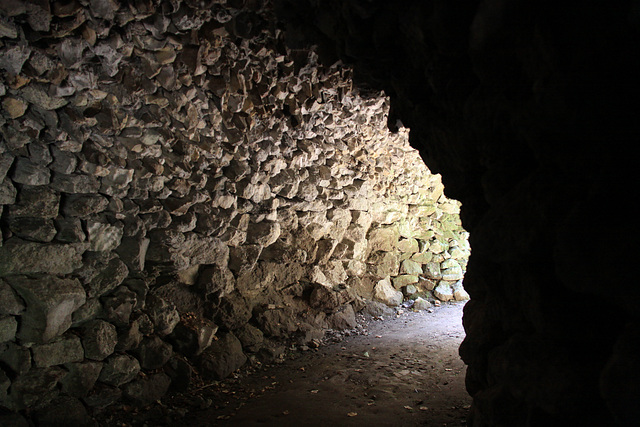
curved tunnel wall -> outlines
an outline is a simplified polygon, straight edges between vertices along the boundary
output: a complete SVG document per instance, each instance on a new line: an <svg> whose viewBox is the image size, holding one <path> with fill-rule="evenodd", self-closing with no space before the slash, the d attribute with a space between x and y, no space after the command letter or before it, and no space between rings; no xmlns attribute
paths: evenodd
<svg viewBox="0 0 640 427"><path fill-rule="evenodd" d="M1 135L0 150L0 405L13 410L31 409L41 421L62 408L102 408L121 398L141 405L157 400L171 387L184 390L193 374L220 380L243 364L271 360L282 354L284 337L304 345L320 338L326 328L353 328L358 309L381 310L372 300L398 306L405 294L467 299L460 281L469 256L468 233L460 227L459 202L445 198L439 175L432 175L409 144L406 128L392 133L386 128L389 101L378 92L352 91L350 69L340 66L321 66L312 50L288 50L270 9L258 3L169 1L120 3L108 0L87 2L3 2L0 8Z"/></svg>
<svg viewBox="0 0 640 427"><path fill-rule="evenodd" d="M289 24L287 34L292 45L308 42L319 43L322 56L328 63L339 57L354 66L357 84L384 90L391 98L391 125L399 118L411 129L411 140L431 169L441 173L449 195L461 201L463 224L470 231L473 250L465 283L473 299L465 308L466 338L459 352L468 365L467 387L474 400L472 412L473 425L633 425L638 420L640 343L637 301L640 292L632 268L639 228L632 209L635 191L634 162L628 155L638 140L639 17L636 2L526 2L508 1L377 1L283 2L282 15ZM613 222L602 217L610 214L616 218Z"/></svg>

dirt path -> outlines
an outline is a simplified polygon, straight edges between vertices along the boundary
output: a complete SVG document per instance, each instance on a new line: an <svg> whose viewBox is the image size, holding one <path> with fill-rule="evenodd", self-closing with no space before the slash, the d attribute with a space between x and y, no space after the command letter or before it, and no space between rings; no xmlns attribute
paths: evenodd
<svg viewBox="0 0 640 427"><path fill-rule="evenodd" d="M192 427L216 425L249 426L464 426L466 414L471 400L464 390L465 366L459 358L457 350L464 336L461 322L463 303L456 303L434 308L432 312L408 312L389 320L371 322L366 325L367 335L347 336L340 342L322 346L318 350L305 352L297 357L248 375L220 383L217 387L204 389L188 397L190 404L169 401L141 413L130 413L130 420L135 419L134 425L162 425L162 419L167 425Z"/></svg>

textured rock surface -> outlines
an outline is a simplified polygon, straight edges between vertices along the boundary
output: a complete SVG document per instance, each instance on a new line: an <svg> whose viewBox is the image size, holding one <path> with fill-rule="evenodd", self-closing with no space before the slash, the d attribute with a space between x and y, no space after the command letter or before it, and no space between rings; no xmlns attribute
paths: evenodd
<svg viewBox="0 0 640 427"><path fill-rule="evenodd" d="M323 66L312 49L288 49L269 2L156 0L127 3L113 1L29 2L15 1L0 3L0 339L1 351L0 404L13 409L32 408L38 421L63 422L53 415L67 401L73 410L68 420L83 419L82 404L96 411L122 398L141 406L159 398L173 382L186 389L193 365L203 366L209 378L224 378L250 359L269 361L281 355L287 339L306 344L322 337L325 330L354 327L355 312L375 298L395 307L403 302L403 289L413 287L407 298L435 298L426 281L436 269L440 280L452 286L465 270L470 248L458 214L461 204L445 197L440 176L430 173L408 141L408 129L388 130L389 101L381 92L353 90L352 71L339 63Z"/></svg>

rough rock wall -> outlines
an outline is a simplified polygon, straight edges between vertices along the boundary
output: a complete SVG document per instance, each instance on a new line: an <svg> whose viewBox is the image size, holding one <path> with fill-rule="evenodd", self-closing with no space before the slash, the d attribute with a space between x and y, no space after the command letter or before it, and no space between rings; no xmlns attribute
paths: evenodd
<svg viewBox="0 0 640 427"><path fill-rule="evenodd" d="M473 426L626 425L635 425L639 417L640 386L639 289L633 269L638 228L631 199L636 192L633 160L628 155L640 136L638 117L640 54L637 42L640 30L637 1L596 2L448 1L335 1L285 1L280 15L290 24L286 31L292 47L301 42L319 43L323 58L330 62L339 57L354 66L355 83L383 90L391 97L391 126L400 118L411 130L411 140L432 170L442 174L448 195L462 201L462 222L471 234L472 251L465 283L473 299L464 309L467 336L459 352L468 365L467 387L474 400L472 419ZM613 288L613 298L602 297ZM613 221L602 218L611 213Z"/></svg>
<svg viewBox="0 0 640 427"><path fill-rule="evenodd" d="M193 367L204 377L221 379L247 361L271 359L283 351L277 339L293 337L303 344L321 337L324 329L354 327L354 313L373 298L396 306L406 297L467 298L460 284L469 253L467 234L460 226L459 203L445 198L439 175L431 175L407 140L407 130L391 133L385 128L389 102L378 93L364 97L351 90L350 70L340 67L321 67L310 50L287 51L270 11L257 1L238 9L224 2L160 1L23 2L16 0L0 4L0 95L2 103L0 157L0 404L13 410L67 407L101 408L122 397L140 405L158 399L169 387L186 388Z"/></svg>

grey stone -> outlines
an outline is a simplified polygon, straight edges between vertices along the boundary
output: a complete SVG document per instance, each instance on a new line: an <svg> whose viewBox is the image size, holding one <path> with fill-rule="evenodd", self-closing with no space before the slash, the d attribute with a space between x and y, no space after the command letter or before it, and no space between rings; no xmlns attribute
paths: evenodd
<svg viewBox="0 0 640 427"><path fill-rule="evenodd" d="M164 341L157 336L154 336L144 339L140 345L135 351L137 356L140 361L140 364L143 369L159 369L167 363L173 354L172 346L168 343Z"/></svg>
<svg viewBox="0 0 640 427"><path fill-rule="evenodd" d="M16 236L25 239L40 242L49 242L53 240L57 233L53 220L41 218L33 218L23 217L21 218L12 218L9 222L9 228Z"/></svg>
<svg viewBox="0 0 640 427"><path fill-rule="evenodd" d="M107 208L109 201L106 197L98 195L74 195L76 194L65 197L62 207L62 211L65 216L82 218L90 216L90 215L102 212Z"/></svg>
<svg viewBox="0 0 640 427"><path fill-rule="evenodd" d="M281 233L280 223L268 221L264 221L259 223L250 223L247 230L247 243L260 245L264 248L272 244L277 240Z"/></svg>
<svg viewBox="0 0 640 427"><path fill-rule="evenodd" d="M49 96L44 86L32 84L23 88L21 94L27 101L45 110L55 110L68 104L67 100L63 98L53 97Z"/></svg>
<svg viewBox="0 0 640 427"><path fill-rule="evenodd" d="M141 378L126 385L124 389L124 396L133 403L140 406L145 406L158 400L166 394L171 383L170 377L163 373L158 373Z"/></svg>
<svg viewBox="0 0 640 427"><path fill-rule="evenodd" d="M152 294L148 296L145 310L153 323L156 332L161 336L165 336L171 333L180 320L180 316L174 305L155 295Z"/></svg>
<svg viewBox="0 0 640 427"><path fill-rule="evenodd" d="M201 237L194 233L189 233L185 239L184 245L185 249L181 254L190 260L190 265L201 264L215 264L223 266L228 264L229 257L229 248L217 238L211 237Z"/></svg>
<svg viewBox="0 0 640 427"><path fill-rule="evenodd" d="M440 281L436 287L433 291L435 297L444 302L449 301L453 299L453 290L450 283L445 281Z"/></svg>
<svg viewBox="0 0 640 427"><path fill-rule="evenodd" d="M67 363L64 367L68 370L68 374L62 379L61 384L63 393L79 398L87 396L94 386L103 368L102 363L86 361L81 363Z"/></svg>
<svg viewBox="0 0 640 427"><path fill-rule="evenodd" d="M59 338L47 344L34 345L31 350L33 357L33 361L36 367L41 368L68 363L81 361L84 357L84 351L79 338L76 335L70 334Z"/></svg>
<svg viewBox="0 0 640 427"><path fill-rule="evenodd" d="M101 316L103 312L103 308L101 302L96 298L89 298L86 302L73 313L72 318L72 326L75 327L80 326L86 322Z"/></svg>
<svg viewBox="0 0 640 427"><path fill-rule="evenodd" d="M0 318L0 343L2 343L15 340L17 329L18 324L14 316L7 316L9 317Z"/></svg>
<svg viewBox="0 0 640 427"><path fill-rule="evenodd" d="M415 285L411 284L409 284L403 288L403 291L404 295L409 296L416 294L418 291Z"/></svg>
<svg viewBox="0 0 640 427"><path fill-rule="evenodd" d="M46 166L50 164L53 159L48 145L38 141L33 141L28 145L29 155L29 160L38 165L42 166Z"/></svg>
<svg viewBox="0 0 640 427"><path fill-rule="evenodd" d="M14 407L9 409L19 410L43 408L59 395L59 391L57 387L58 383L67 375L66 371L58 367L32 369L26 373L17 377L12 383L10 391Z"/></svg>
<svg viewBox="0 0 640 427"><path fill-rule="evenodd" d="M419 282L419 277L416 275L410 275L406 274L404 275L398 276L392 279L393 285L396 289L401 289L401 288L410 284L414 284Z"/></svg>
<svg viewBox="0 0 640 427"><path fill-rule="evenodd" d="M59 211L60 199L60 195L48 187L23 186L18 196L16 204L10 207L9 214L12 217L54 218L58 217Z"/></svg>
<svg viewBox="0 0 640 427"><path fill-rule="evenodd" d="M121 399L123 394L121 390L118 388L98 383L88 396L82 398L82 401L89 407L97 409L103 409Z"/></svg>
<svg viewBox="0 0 640 427"><path fill-rule="evenodd" d="M124 327L129 325L130 317L137 303L137 294L124 286L120 286L113 294L102 298L105 318L118 327Z"/></svg>
<svg viewBox="0 0 640 427"><path fill-rule="evenodd" d="M221 302L215 318L217 323L229 330L237 329L247 323L252 316L252 308L249 304L248 301L237 292L235 292L224 297Z"/></svg>
<svg viewBox="0 0 640 427"><path fill-rule="evenodd" d="M70 152L61 150L54 145L51 149L53 160L52 164L49 166L52 171L65 175L69 175L73 174L76 170L78 160L74 154Z"/></svg>
<svg viewBox="0 0 640 427"><path fill-rule="evenodd" d="M205 296L211 294L219 292L223 294L231 292L235 287L235 277L229 268L226 266L211 265L201 269L201 270L196 283L196 287L203 290L202 291Z"/></svg>
<svg viewBox="0 0 640 427"><path fill-rule="evenodd" d="M355 298L348 289L337 287L335 288L319 284L316 284L310 295L309 300L310 306L328 312L333 312L339 307L349 303Z"/></svg>
<svg viewBox="0 0 640 427"><path fill-rule="evenodd" d="M237 330L234 333L242 344L243 349L246 349L250 351L256 351L259 349L257 348L264 340L264 335L261 330L252 325L248 323Z"/></svg>
<svg viewBox="0 0 640 427"><path fill-rule="evenodd" d="M208 379L221 380L227 377L245 363L247 359L242 350L241 343L232 333L228 332L222 334L201 356L199 362L199 371L203 378Z"/></svg>
<svg viewBox="0 0 640 427"><path fill-rule="evenodd" d="M82 266L82 255L86 248L83 244L49 244L24 241L15 237L6 241L4 245L0 248L0 275L15 274L34 274L38 273L61 274L68 274Z"/></svg>
<svg viewBox="0 0 640 427"><path fill-rule="evenodd" d="M105 361L99 376L99 380L103 383L118 387L131 381L137 377L140 370L140 365L137 359L125 354L121 354L111 356Z"/></svg>
<svg viewBox="0 0 640 427"><path fill-rule="evenodd" d="M458 281L452 285L453 294L453 298L457 301L465 301L470 299L469 295L464 288L462 280Z"/></svg>
<svg viewBox="0 0 640 427"><path fill-rule="evenodd" d="M342 308L338 311L327 317L327 323L329 328L339 330L356 328L357 324L355 316L355 313L351 304L347 304Z"/></svg>
<svg viewBox="0 0 640 427"><path fill-rule="evenodd" d="M21 375L29 371L32 365L32 360L30 350L27 348L11 342L4 345L4 350L0 345L0 360L4 366L16 375Z"/></svg>
<svg viewBox="0 0 640 427"><path fill-rule="evenodd" d="M118 337L115 326L107 322L100 320L93 320L83 325L83 332L82 345L84 348L84 354L86 358L99 361L103 360L114 352Z"/></svg>
<svg viewBox="0 0 640 427"><path fill-rule="evenodd" d="M52 188L58 191L74 194L81 193L97 193L100 187L100 183L95 177L87 175L54 173L51 183Z"/></svg>
<svg viewBox="0 0 640 427"><path fill-rule="evenodd" d="M93 427L97 424L89 415L84 405L76 398L69 396L60 396L45 407L35 412L34 417L39 426L51 426L62 427L66 426Z"/></svg>
<svg viewBox="0 0 640 427"><path fill-rule="evenodd" d="M431 307L431 303L428 301L420 297L418 297L414 302L412 308L417 311L425 310Z"/></svg>
<svg viewBox="0 0 640 427"><path fill-rule="evenodd" d="M0 61L0 67L12 74L16 75L20 74L21 71L24 64L28 59L31 53L31 49L27 46L23 45L17 45L4 50Z"/></svg>
<svg viewBox="0 0 640 427"><path fill-rule="evenodd" d="M123 225L119 223L115 225L91 221L87 221L87 227L89 250L94 251L100 251L104 252L114 250L120 245L123 234Z"/></svg>
<svg viewBox="0 0 640 427"><path fill-rule="evenodd" d="M7 205L12 204L16 201L17 191L10 179L5 179L2 181L0 181L0 205Z"/></svg>
<svg viewBox="0 0 640 427"><path fill-rule="evenodd" d="M187 356L196 356L201 354L204 350L210 346L218 329L217 325L205 318L189 318L186 322L182 322L177 325L172 333L167 338L173 346L174 350Z"/></svg>
<svg viewBox="0 0 640 427"><path fill-rule="evenodd" d="M397 306L401 304L403 299L402 292L396 290L391 284L390 278L385 278L377 283L374 289L374 299L383 303L389 306Z"/></svg>
<svg viewBox="0 0 640 427"><path fill-rule="evenodd" d="M99 297L117 288L124 280L127 276L129 272L126 264L117 257L113 257L108 263L98 270L97 274L93 276L89 283L86 286L87 296L90 298Z"/></svg>
<svg viewBox="0 0 640 427"><path fill-rule="evenodd" d="M436 280L440 280L442 277L442 275L439 264L435 262L429 262L431 263L427 263L424 267L424 273L427 278Z"/></svg>
<svg viewBox="0 0 640 427"><path fill-rule="evenodd" d="M233 247L229 249L229 261L228 263L229 269L233 271L238 276L252 270L255 266L259 258L262 251L262 246L256 245L246 245L238 247Z"/></svg>
<svg viewBox="0 0 640 427"><path fill-rule="evenodd" d="M62 218L62 217L55 220L56 227L58 231L54 239L63 243L77 243L84 242L86 238L80 219L76 218Z"/></svg>
<svg viewBox="0 0 640 427"><path fill-rule="evenodd" d="M407 260L402 261L402 271L404 274L415 275L422 275L423 273L422 266L418 263L417 262L410 259L405 259Z"/></svg>
<svg viewBox="0 0 640 427"><path fill-rule="evenodd" d="M413 238L408 238L410 239L404 239L398 242L397 244L397 248L400 252L407 253L411 253L411 254L419 252L419 246L417 240Z"/></svg>
<svg viewBox="0 0 640 427"><path fill-rule="evenodd" d="M137 237L124 237L121 242L120 246L115 250L131 271L143 271L145 264L147 251L150 243L150 239Z"/></svg>
<svg viewBox="0 0 640 427"><path fill-rule="evenodd" d="M76 279L62 279L52 276L45 276L38 278L31 278L24 276L15 276L8 279L9 283L24 300L27 308L22 317L20 330L18 334L19 338L24 341L37 343L46 342L64 333L71 325L71 314L84 303L86 299L85 291Z"/></svg>
<svg viewBox="0 0 640 427"><path fill-rule="evenodd" d="M22 300L20 299L6 281L0 278L0 316L9 315L19 315L24 311L25 307Z"/></svg>

